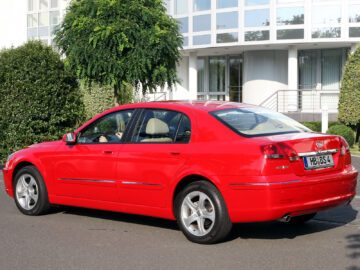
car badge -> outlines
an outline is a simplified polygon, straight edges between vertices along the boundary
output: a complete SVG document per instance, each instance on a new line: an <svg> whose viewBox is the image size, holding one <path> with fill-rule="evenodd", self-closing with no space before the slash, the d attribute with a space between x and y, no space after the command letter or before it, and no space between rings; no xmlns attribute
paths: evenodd
<svg viewBox="0 0 360 270"><path fill-rule="evenodd" d="M316 141L316 144L317 150L322 150L323 146L323 142L321 141Z"/></svg>

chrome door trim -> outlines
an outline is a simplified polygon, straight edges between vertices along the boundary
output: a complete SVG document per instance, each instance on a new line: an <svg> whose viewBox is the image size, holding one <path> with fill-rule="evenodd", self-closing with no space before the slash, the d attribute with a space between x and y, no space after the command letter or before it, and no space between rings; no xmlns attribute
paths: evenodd
<svg viewBox="0 0 360 270"><path fill-rule="evenodd" d="M128 185L141 185L156 186L162 186L161 184L147 183L138 182L132 181L123 181L120 183Z"/></svg>
<svg viewBox="0 0 360 270"><path fill-rule="evenodd" d="M77 181L92 182L107 183L116 183L116 181L110 180L104 180L88 179L82 179L66 178L59 178L59 180L66 181Z"/></svg>

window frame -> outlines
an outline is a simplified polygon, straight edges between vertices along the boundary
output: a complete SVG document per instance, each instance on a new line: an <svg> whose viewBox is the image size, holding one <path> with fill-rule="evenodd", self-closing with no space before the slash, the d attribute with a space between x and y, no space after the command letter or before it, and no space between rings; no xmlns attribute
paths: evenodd
<svg viewBox="0 0 360 270"><path fill-rule="evenodd" d="M127 108L129 109L124 109L111 112L100 117L93 121L76 133L76 145L100 145L119 144L123 144L125 143L128 136L128 134L131 130L134 120L136 119L138 110L135 108ZM120 112L131 111L132 109L133 113L127 126L126 126L121 139L119 142L105 142L99 143L99 142L79 143L79 141L78 141L83 131L95 125L101 121L105 118L118 113Z"/></svg>
<svg viewBox="0 0 360 270"><path fill-rule="evenodd" d="M188 114L184 113L184 112L172 109L164 108L145 107L147 108L140 108L132 124L131 129L124 140L126 144L139 144L143 145L150 144L164 144L168 145L179 144L190 144L193 137L193 127L191 119ZM176 131L173 138L173 142L134 142L133 139L135 135L136 129L139 125L142 117L146 110L152 110L169 111L178 113L182 114L177 125L176 130ZM185 115L188 119L189 119L191 128L191 134L189 139L188 142L176 142L176 138L178 134L180 126L184 118Z"/></svg>

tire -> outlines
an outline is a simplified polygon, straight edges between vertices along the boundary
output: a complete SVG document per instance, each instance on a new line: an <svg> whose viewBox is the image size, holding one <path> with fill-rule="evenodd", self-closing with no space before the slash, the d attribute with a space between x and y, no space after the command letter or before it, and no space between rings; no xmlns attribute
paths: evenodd
<svg viewBox="0 0 360 270"><path fill-rule="evenodd" d="M292 217L290 221L289 220L289 224L301 224L305 223L315 217L317 213L310 213L312 214L308 214L299 216Z"/></svg>
<svg viewBox="0 0 360 270"><path fill-rule="evenodd" d="M201 244L212 244L224 240L231 230L232 226L224 199L218 189L210 183L206 181L196 181L184 187L177 195L174 202L174 212L179 226L184 234L190 241Z"/></svg>
<svg viewBox="0 0 360 270"><path fill-rule="evenodd" d="M33 166L26 166L18 171L14 178L13 187L13 192L16 205L21 212L26 215L35 216L40 215L46 212L50 207L47 190L44 180L37 168Z"/></svg>

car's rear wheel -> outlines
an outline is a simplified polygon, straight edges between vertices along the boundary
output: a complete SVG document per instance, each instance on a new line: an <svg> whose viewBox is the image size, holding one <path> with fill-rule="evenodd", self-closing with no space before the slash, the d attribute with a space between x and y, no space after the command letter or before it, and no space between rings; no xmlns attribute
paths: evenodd
<svg viewBox="0 0 360 270"><path fill-rule="evenodd" d="M174 209L178 224L181 230L190 241L203 244L210 244L218 242L224 239L228 234L232 228L232 224L228 214L227 208L224 200L221 194L215 186L206 181L197 181L188 185L178 193L175 199Z"/></svg>
<svg viewBox="0 0 360 270"><path fill-rule="evenodd" d="M292 217L289 223L292 224L302 224L312 219L316 216L317 213L310 213L312 214L308 214L299 216Z"/></svg>
<svg viewBox="0 0 360 270"><path fill-rule="evenodd" d="M14 179L14 197L16 205L20 211L24 214L29 215L39 215L44 213L50 207L47 190L43 179L39 171L33 166L26 166L18 171Z"/></svg>

